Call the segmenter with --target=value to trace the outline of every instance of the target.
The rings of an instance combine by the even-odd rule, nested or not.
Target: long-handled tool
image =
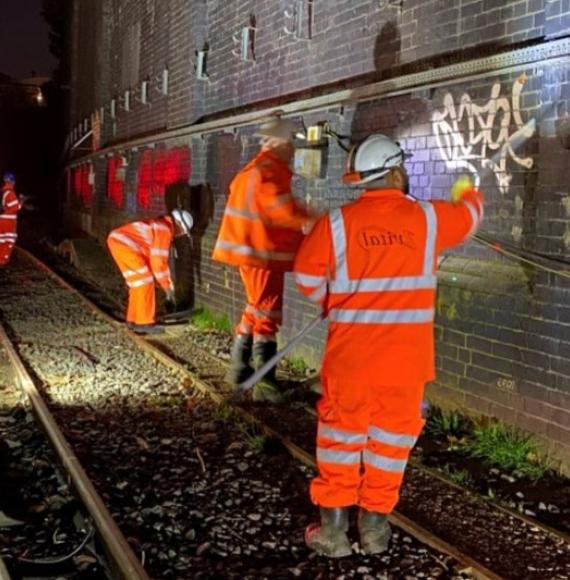
[[[265,376],[267,372],[277,365],[280,360],[293,350],[296,345],[315,328],[324,320],[323,314],[320,314],[287,344],[284,348],[279,351],[269,360],[265,363],[245,381],[238,385],[239,389],[244,391],[250,389]]]

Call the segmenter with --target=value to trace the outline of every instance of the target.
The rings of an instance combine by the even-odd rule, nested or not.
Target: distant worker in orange
[[[0,267],[5,266],[9,263],[12,252],[17,240],[17,225],[18,213],[21,208],[21,204],[15,190],[16,179],[14,174],[9,172],[4,174],[3,179],[3,185],[1,190],[0,207]]]
[[[409,455],[424,425],[421,409],[425,383],[434,379],[434,323],[438,257],[442,251],[465,242],[476,230],[483,216],[483,197],[473,186],[468,178],[461,178],[452,189],[452,201],[420,201],[407,195],[408,179],[404,166],[405,152],[390,138],[378,134],[369,137],[351,151],[344,181],[366,190],[359,199],[331,212],[317,222],[303,243],[297,256],[294,269],[297,284],[303,294],[321,305],[330,322],[321,375],[323,393],[318,405],[317,459],[319,474],[311,483],[311,500],[320,507],[321,522],[308,527],[305,536],[308,546],[320,554],[331,557],[342,557],[351,554],[351,545],[347,537],[350,505],[360,506],[358,522],[361,547],[367,555],[386,551],[391,533],[387,518],[397,503]]]
[[[129,328],[140,334],[153,334],[162,332],[163,328],[155,324],[156,301],[155,292],[155,280],[165,292],[167,302],[175,303],[175,291],[169,267],[169,255],[174,236],[189,236],[193,225],[192,215],[185,210],[175,209],[170,216],[162,216],[156,219],[142,220],[121,226],[111,231],[107,239],[109,249],[129,288],[128,308],[126,318]]]
[[[291,191],[292,172],[289,167],[294,155],[294,127],[288,120],[274,117],[260,127],[261,151],[235,177],[230,186],[230,193],[212,259],[238,267],[248,302],[237,328],[232,351],[231,367],[226,380],[238,385],[254,373],[249,361],[253,355],[256,366],[260,366],[274,355],[277,349],[277,333],[282,321],[284,273],[292,270],[294,257],[303,237],[302,228],[314,220],[310,211],[294,197]],[[275,385],[275,369],[264,378]]]

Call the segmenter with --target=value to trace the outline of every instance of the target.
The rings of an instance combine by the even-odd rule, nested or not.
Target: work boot
[[[152,335],[164,333],[165,331],[164,327],[160,325],[154,324],[143,325],[128,323],[127,325],[128,329],[138,334],[145,335]]]
[[[283,396],[279,388],[279,384],[276,378],[276,368],[274,367],[265,374],[260,383],[256,384],[253,389],[253,400],[257,402],[264,401],[274,403],[279,403],[283,402]],[[255,340],[253,346],[253,356],[255,368],[258,369],[275,355],[277,351],[277,343],[273,341]]]
[[[236,335],[232,346],[230,367],[226,376],[226,381],[232,385],[236,386],[243,382],[253,374],[253,369],[250,365],[250,361],[252,354],[253,337],[250,335]]]
[[[320,507],[321,524],[314,523],[309,525],[305,531],[305,541],[307,546],[319,554],[331,558],[340,558],[348,556],[352,553],[351,545],[347,536],[347,532],[349,527],[349,508],[324,508]]]
[[[379,554],[387,550],[391,534],[391,528],[389,524],[387,515],[375,512],[368,511],[361,507],[358,516],[358,526],[360,537],[360,546],[364,553],[368,555]]]

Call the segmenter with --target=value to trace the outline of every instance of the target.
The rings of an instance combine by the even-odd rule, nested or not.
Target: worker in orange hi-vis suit
[[[175,303],[175,292],[169,266],[169,255],[174,236],[189,235],[193,224],[192,214],[184,210],[174,209],[171,216],[162,216],[156,219],[142,220],[127,224],[112,230],[107,238],[107,242],[110,252],[121,271],[129,289],[128,308],[126,318],[129,328],[140,334],[153,334],[162,332],[163,328],[155,324],[156,299],[155,294],[155,280],[166,293],[167,302]]]
[[[21,208],[21,204],[15,191],[15,185],[16,179],[13,173],[5,173],[3,177],[3,185],[0,194],[0,267],[8,265],[15,244],[17,240],[17,223],[18,213]]]
[[[483,197],[465,177],[454,185],[452,201],[419,201],[407,195],[408,178],[403,165],[405,154],[398,144],[384,135],[372,135],[351,151],[344,180],[366,190],[358,200],[333,211],[317,222],[299,250],[294,267],[296,282],[302,294],[322,305],[330,323],[321,374],[323,393],[318,405],[317,459],[319,474],[312,482],[310,492],[313,503],[320,507],[321,523],[308,526],[305,536],[308,546],[324,556],[341,557],[351,554],[351,546],[347,536],[349,506],[360,506],[358,523],[362,550],[370,555],[387,549],[391,532],[387,519],[399,499],[399,491],[409,455],[424,425],[421,410],[425,382],[434,379],[434,311],[438,256],[444,250],[465,242],[476,230],[483,216]]]
[[[250,364],[251,355],[258,367],[275,355],[277,348],[276,335],[281,324],[285,272],[291,271],[296,252],[303,238],[302,229],[314,221],[314,215],[291,194],[292,171],[288,168],[294,155],[293,136],[293,124],[276,116],[260,127],[261,152],[239,172],[230,185],[230,193],[212,259],[239,267],[247,299],[247,304],[236,330],[230,371],[227,376],[228,383],[240,384],[254,372]],[[278,398],[278,392],[261,394],[257,389],[257,400],[264,398],[269,400]],[[271,383],[276,384],[274,370],[265,377]]]

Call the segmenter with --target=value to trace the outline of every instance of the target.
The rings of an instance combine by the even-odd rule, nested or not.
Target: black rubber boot
[[[126,326],[132,331],[137,334],[146,335],[152,335],[164,333],[165,330],[163,326],[156,324],[141,325],[130,323]]]
[[[305,532],[305,541],[308,547],[321,555],[331,558],[340,558],[348,556],[352,553],[352,549],[347,534],[349,526],[349,508],[345,507],[343,508],[320,508],[320,512],[321,520],[320,524],[315,523],[308,526]]]
[[[275,355],[277,351],[277,342],[273,341],[255,340],[253,347],[253,352],[254,364],[257,370],[258,369]],[[276,372],[276,368],[275,366],[265,374],[262,380],[263,380],[273,385],[277,386]]]
[[[244,381],[252,375],[254,371],[250,364],[252,353],[253,337],[250,335],[237,335],[234,340],[231,353],[231,361],[229,370],[226,376],[226,381],[234,386],[236,386]]]
[[[389,541],[391,537],[391,529],[389,524],[387,515],[368,511],[361,507],[358,516],[358,526],[360,537],[360,545],[365,554],[371,555],[385,552],[388,548]]]

